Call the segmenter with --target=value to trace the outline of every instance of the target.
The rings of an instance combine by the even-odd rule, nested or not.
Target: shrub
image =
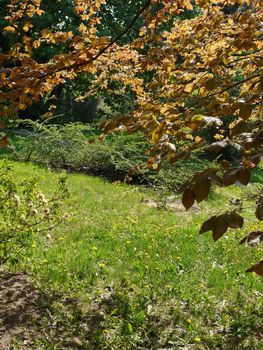
[[[64,198],[68,196],[68,192],[65,183],[65,178],[61,178],[52,198],[48,199],[45,194],[38,189],[36,183],[35,179],[16,182],[15,177],[10,167],[6,165],[1,168],[0,185],[0,263],[2,264],[8,260],[13,261],[17,260],[22,248],[28,247],[34,235],[49,231],[66,219],[67,214],[62,214],[60,210],[61,203]]]
[[[140,133],[132,134],[121,132],[109,135],[104,140],[100,141],[96,140],[98,134],[98,130],[95,126],[78,123],[67,124],[63,126],[53,125],[48,125],[31,122],[32,128],[27,137],[21,136],[16,139],[15,151],[12,156],[16,160],[36,162],[54,168],[63,168],[72,171],[80,171],[92,175],[103,176],[112,181],[120,180],[123,181],[130,169],[139,164],[144,164],[148,161],[145,152],[150,146]],[[191,160],[179,163],[176,167],[166,162],[163,163],[161,171],[158,173],[152,170],[144,168],[135,173],[131,179],[131,183],[142,184],[170,190],[174,191],[185,182],[185,180],[190,178],[195,171],[201,170],[206,166],[208,162],[204,160],[200,160],[196,155]],[[90,143],[91,138],[96,142]]]

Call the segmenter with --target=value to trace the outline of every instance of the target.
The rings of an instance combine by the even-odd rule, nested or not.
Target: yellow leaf
[[[153,132],[152,137],[152,142],[155,144],[157,144],[161,138],[162,136],[163,135],[159,132]]]
[[[193,134],[186,134],[185,137],[187,140],[191,140],[191,141],[195,138],[191,135]]]
[[[23,27],[23,30],[26,32],[28,32],[30,28],[29,28],[27,24],[26,23]]]
[[[185,92],[190,93],[194,90],[195,86],[195,84],[194,83],[190,83],[186,85],[184,89]]]
[[[143,110],[145,111],[149,111],[153,109],[153,105],[149,103],[146,103],[146,104],[142,106]]]
[[[216,140],[220,140],[224,139],[224,136],[220,134],[215,134],[214,137]]]
[[[42,30],[40,31],[42,32],[40,32],[43,38],[49,38],[52,34],[51,30],[47,28]]]
[[[39,47],[40,47],[40,41],[36,40],[34,42],[33,40],[32,46],[33,44],[33,48],[35,48],[35,49]]]
[[[196,136],[194,140],[197,144],[198,143],[202,141],[202,138],[198,136]]]
[[[36,11],[36,15],[37,14],[40,16],[45,13],[44,11],[40,9],[36,9],[35,13]]]
[[[202,121],[204,118],[204,116],[202,115],[196,115],[191,119],[191,123],[192,122]]]
[[[27,11],[26,15],[31,18],[33,17],[34,13],[34,12],[30,10],[31,11]]]
[[[228,65],[229,61],[228,63],[228,56],[224,55],[222,58],[223,63],[226,65]]]
[[[11,26],[8,26],[3,29],[5,32],[15,32],[15,28]]]

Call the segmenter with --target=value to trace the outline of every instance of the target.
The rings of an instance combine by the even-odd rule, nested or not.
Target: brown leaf
[[[213,234],[212,234],[214,241],[216,241],[223,236],[223,234],[227,231],[228,227],[228,223],[227,219],[228,215],[227,214],[223,214],[221,215],[216,217],[216,221],[213,230]]]
[[[255,134],[254,139],[254,145],[257,147],[262,146],[263,142],[263,129],[260,130]]]
[[[214,182],[219,186],[221,187],[224,186],[223,180],[222,177],[221,177],[217,175],[213,175],[213,177],[212,177]]]
[[[246,132],[246,131],[248,127],[246,122],[242,121],[239,122],[232,128],[230,133],[231,135],[232,136],[237,135],[241,133]]]
[[[196,181],[193,187],[193,190],[195,198],[197,201],[199,203],[205,199],[208,195],[210,193],[211,187],[211,179],[207,177],[203,177],[197,180]]]
[[[247,120],[250,116],[252,112],[253,108],[253,106],[249,104],[243,104],[240,108],[239,115],[243,120]]]
[[[240,244],[242,244],[246,242],[251,246],[255,246],[259,244],[263,239],[263,231],[253,231],[246,235],[240,242]]]
[[[242,184],[246,186],[249,182],[251,177],[251,173],[250,169],[246,168],[242,168],[238,171],[237,176],[237,178]]]
[[[229,186],[234,184],[238,179],[237,175],[238,171],[238,169],[230,169],[232,170],[228,170],[223,176],[223,181],[225,186]]]
[[[188,209],[194,204],[195,199],[195,195],[192,189],[191,188],[187,188],[183,193],[182,200],[182,202],[185,208]]]
[[[191,154],[191,151],[188,147],[188,149],[181,151],[177,153],[172,157],[170,161],[171,161],[172,165],[173,164],[180,160],[185,160],[189,158]]]
[[[257,202],[256,210],[255,214],[258,220],[261,221],[263,220],[263,200],[262,196],[260,196]]]
[[[9,58],[9,56],[5,54],[0,54],[0,64]],[[2,73],[3,69],[2,68],[0,72]]]
[[[212,231],[212,235],[215,242],[216,241],[226,232],[228,228],[228,224],[227,220],[228,214],[221,214],[223,215],[215,216],[211,217],[210,219],[203,223],[199,233],[201,234],[208,231]]]
[[[245,271],[247,272],[254,272],[263,277],[263,261],[262,259],[259,263],[254,265],[250,268]]]
[[[261,159],[261,155],[259,154],[255,154],[253,155],[249,158],[252,163],[256,165],[258,165]]]
[[[96,139],[94,138],[90,139],[88,141],[89,144],[94,144],[96,141]]]
[[[204,84],[204,86],[205,86],[207,90],[212,90],[216,87],[217,83],[215,79],[213,78],[209,78],[211,79],[206,80]]]
[[[208,151],[217,153],[221,151],[227,147],[229,145],[227,141],[223,140],[225,141],[220,141],[212,143],[207,149],[208,149]]]
[[[233,212],[227,215],[229,216],[227,218],[228,226],[235,229],[236,228],[242,228],[244,223],[244,221],[243,217],[238,214],[239,213]]]
[[[4,136],[0,141],[0,147],[7,147],[9,143],[8,137],[6,136]]]
[[[222,160],[221,163],[222,168],[227,169],[229,169],[230,165],[230,163],[226,160]]]
[[[216,223],[216,216],[213,216],[202,224],[201,228],[199,233],[201,234],[209,231],[212,231]]]
[[[127,126],[131,125],[132,120],[130,116],[124,116],[126,115],[119,117],[117,120],[118,124],[121,125]]]
[[[112,121],[106,122],[106,123],[103,127],[101,124],[101,128],[103,128],[103,132],[106,134],[112,131],[116,128],[117,124],[115,120],[110,120]]]
[[[181,185],[177,191],[178,194],[182,194],[186,189],[190,187],[189,181],[186,182]]]

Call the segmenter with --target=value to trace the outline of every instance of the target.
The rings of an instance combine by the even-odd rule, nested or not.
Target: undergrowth
[[[150,146],[146,139],[140,133],[136,134],[130,134],[123,132],[119,132],[108,136],[99,142],[97,127],[78,123],[73,123],[62,126],[52,124],[48,125],[32,122],[30,131],[24,132],[22,136],[17,135],[11,139],[12,145],[11,149],[8,153],[9,158],[20,161],[28,161],[40,164],[56,169],[65,169],[71,171],[82,172],[91,175],[102,176],[112,181],[124,181],[129,170],[135,166],[147,163],[147,156],[145,152]],[[158,173],[156,171],[144,168],[134,173],[130,179],[130,183],[135,184],[140,184],[170,191],[174,191],[178,188],[197,171],[204,169],[210,163],[193,155],[190,160],[178,163],[175,167],[167,162],[164,162],[161,169]]]

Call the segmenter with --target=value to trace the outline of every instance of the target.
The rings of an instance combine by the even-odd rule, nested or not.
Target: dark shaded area
[[[133,295],[132,290],[128,285],[122,284],[117,288],[113,286],[104,286],[100,296],[94,297],[88,304],[75,297],[59,292],[51,292],[46,289],[39,292],[31,283],[27,275],[23,273],[19,274],[11,274],[0,270],[0,350],[9,350],[14,339],[18,341],[20,350],[33,349],[39,349],[42,344],[46,348],[95,350],[100,349],[110,349],[107,343],[107,334],[113,332],[120,322],[121,326],[120,332],[127,341],[127,350],[156,350],[161,348],[172,349],[170,344],[179,344],[178,341],[184,341],[184,337],[188,338],[188,330],[180,328],[180,313],[185,313],[187,309],[189,313],[194,312],[195,306],[177,303],[165,308],[163,316],[158,309],[158,300],[147,299],[141,295]],[[258,322],[259,319],[263,320],[262,307],[260,306],[251,313],[239,306],[243,301],[237,299],[227,310],[231,322],[226,328],[218,327],[217,316],[201,315],[202,321],[207,323],[207,327],[214,333],[214,338],[203,339],[204,348],[214,350],[218,349],[227,350],[237,349],[250,350],[257,350],[261,349],[263,334],[262,322]],[[244,347],[244,339],[250,339],[252,334],[258,341],[258,345],[253,344]],[[143,312],[141,318],[134,314],[134,304]],[[132,340],[129,324],[132,328],[132,334],[139,334],[139,341]],[[148,314],[148,305],[155,304],[155,308]],[[168,336],[163,336],[167,332]],[[186,309],[182,309],[183,305]]]

